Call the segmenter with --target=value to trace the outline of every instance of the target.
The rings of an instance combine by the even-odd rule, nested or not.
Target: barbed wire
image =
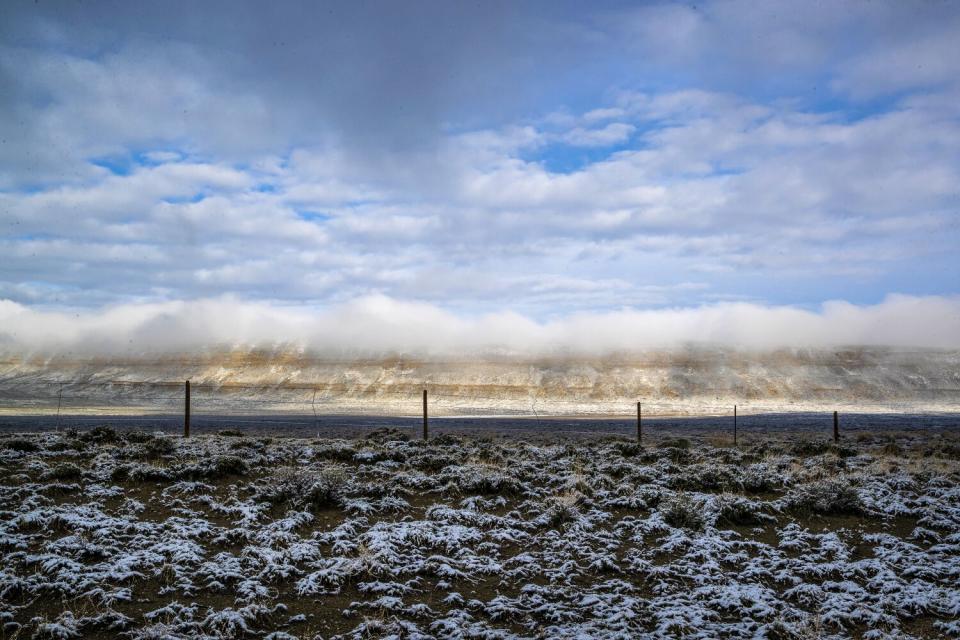
[[[427,390],[433,420],[464,418],[493,418],[542,420],[573,419],[633,420],[636,405],[624,387],[602,395],[589,388],[538,387],[518,385],[497,386],[501,393],[491,394],[492,385],[468,385],[427,381],[362,385],[338,381],[284,382],[266,384],[191,382],[191,413],[198,418],[240,416],[244,423],[314,425],[335,416],[375,418],[418,418],[423,389]],[[0,407],[9,416],[19,408],[29,411],[31,415],[55,415],[57,426],[70,411],[128,420],[174,419],[181,414],[185,397],[169,393],[175,389],[184,389],[184,382],[161,380],[37,380],[18,378],[0,380]],[[830,396],[844,389],[823,388],[814,391],[811,398],[793,407],[787,402],[764,399],[730,397],[737,389],[704,389],[687,400],[672,397],[643,400],[645,389],[638,390],[645,419],[732,419],[735,406],[738,420],[748,422],[756,417],[790,413],[827,414],[838,408],[866,409],[891,414],[942,414],[942,407],[924,408],[918,401],[960,401],[960,388],[929,389],[923,398],[861,398],[854,401]],[[809,406],[820,401],[826,405],[821,410]],[[571,393],[574,397],[555,397],[556,392]]]

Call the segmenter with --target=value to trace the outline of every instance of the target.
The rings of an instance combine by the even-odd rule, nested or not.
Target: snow
[[[555,447],[468,441],[454,443],[254,441],[209,437],[180,442],[160,459],[139,460],[138,443],[74,447],[71,434],[30,435],[38,450],[5,457],[0,468],[0,619],[5,633],[40,638],[76,638],[96,631],[140,638],[313,637],[318,619],[332,622],[341,638],[562,638],[689,637],[693,638],[820,637],[910,638],[917,618],[945,637],[960,637],[960,464],[939,455],[897,458],[881,466],[876,455],[795,457],[787,446],[756,451],[643,449],[629,454],[614,441]],[[62,461],[80,466],[82,477],[70,491],[47,474]]]

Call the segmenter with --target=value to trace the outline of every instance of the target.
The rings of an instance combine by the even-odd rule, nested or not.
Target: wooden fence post
[[[734,422],[733,439],[733,443],[736,448],[737,444],[737,405],[734,405]]]
[[[428,392],[424,388],[422,397],[423,399],[423,439],[425,442],[428,438]]]
[[[839,425],[838,412],[834,410],[833,415],[833,433],[835,445],[839,443]]]
[[[190,433],[190,382],[188,379],[185,383],[185,394],[184,417],[184,437],[189,439]]]
[[[642,444],[642,407],[640,402],[637,402],[637,440],[638,444]]]
[[[62,401],[62,391],[63,383],[60,383],[58,393],[58,401],[56,421],[56,431],[59,432],[60,430],[60,417]]]

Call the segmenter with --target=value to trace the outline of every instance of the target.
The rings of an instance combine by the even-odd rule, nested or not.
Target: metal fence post
[[[833,433],[835,445],[839,443],[839,425],[838,412],[834,410],[833,415]]]

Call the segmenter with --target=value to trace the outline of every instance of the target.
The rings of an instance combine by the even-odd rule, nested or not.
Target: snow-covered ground
[[[960,636],[960,442],[948,434],[864,435],[839,447],[805,440],[756,443],[739,449],[689,446],[685,441],[664,441],[655,449],[613,439],[556,445],[440,438],[407,442],[397,431],[362,440],[261,439],[228,435],[182,438],[104,430],[0,437],[0,638],[112,637],[145,638],[675,638],[919,638]]]

